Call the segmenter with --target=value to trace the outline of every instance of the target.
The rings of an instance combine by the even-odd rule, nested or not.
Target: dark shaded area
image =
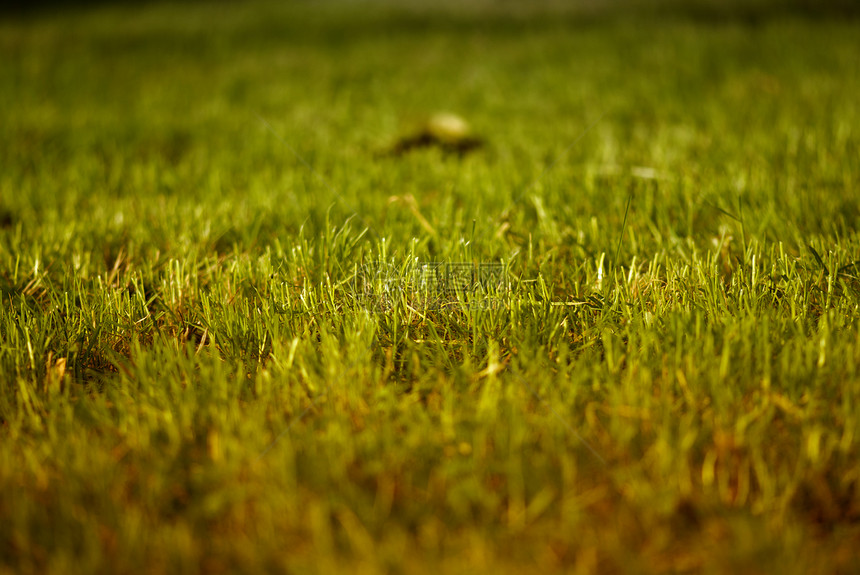
[[[0,207],[0,229],[7,229],[11,228],[15,225],[16,219],[13,213],[4,207]]]
[[[491,2],[484,0],[456,3],[436,3],[429,0],[418,0],[410,2],[389,1],[365,2],[362,7],[365,12],[397,10],[419,13],[429,11],[436,13],[442,12],[523,16],[551,13],[556,17],[564,14],[594,17],[637,16],[654,16],[674,18],[686,18],[697,21],[757,23],[788,17],[799,17],[811,19],[840,19],[860,17],[860,2],[852,0],[586,0],[567,2],[551,1],[528,3],[526,8],[518,3],[510,1]],[[95,7],[128,4],[117,0],[11,0],[0,4],[0,14],[35,15],[60,11],[67,12]],[[141,0],[135,3],[136,8],[156,4],[222,4],[228,0],[181,0],[170,2],[163,0]],[[318,4],[305,1],[298,1],[291,4],[330,9],[342,7],[354,11],[357,6],[353,3],[332,1]]]
[[[0,4],[0,14],[25,15],[40,13],[48,13],[53,11],[62,10],[66,11],[78,9],[84,9],[95,6],[101,5],[118,4],[119,2],[107,0],[9,0]]]
[[[0,4],[0,14],[19,15],[37,15],[41,13],[64,12],[72,12],[78,10],[84,10],[101,6],[119,6],[131,4],[120,0],[8,0]],[[144,7],[148,5],[163,4],[177,5],[182,4],[211,4],[226,3],[227,0],[175,0],[171,2],[164,0],[138,0],[132,4],[136,7]]]
[[[768,21],[785,18],[830,19],[860,18],[860,2],[853,0],[732,0],[727,1],[713,0],[686,1],[682,0],[666,0],[651,2],[637,0],[631,10],[651,13],[660,16],[685,18],[699,22],[735,22],[751,24],[762,24]]]
[[[436,147],[446,153],[452,153],[462,156],[481,147],[483,144],[482,140],[469,136],[451,140],[447,140],[440,138],[429,130],[423,130],[399,139],[385,155],[391,155],[398,156],[420,148]]]
[[[92,6],[105,5],[118,5],[121,3],[116,0],[8,0],[0,4],[0,13],[29,13],[43,11],[60,8],[67,9],[84,9]],[[139,2],[138,5],[144,5],[148,2]]]

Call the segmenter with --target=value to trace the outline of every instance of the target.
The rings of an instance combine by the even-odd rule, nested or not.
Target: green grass
[[[707,20],[678,9],[538,11],[323,8],[253,2],[93,8],[77,12],[18,14],[0,22],[0,573],[135,572],[576,572],[850,573],[860,565],[860,210],[860,21],[849,16],[802,19],[796,10]],[[466,293],[427,307],[409,290],[368,294],[358,289],[362,270],[384,270],[404,286],[416,262],[503,262],[511,285],[483,302]],[[429,147],[398,156],[382,154],[430,113],[451,110],[467,118],[486,145],[462,157]]]

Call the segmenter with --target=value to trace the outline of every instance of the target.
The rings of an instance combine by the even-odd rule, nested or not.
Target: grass
[[[858,21],[852,17],[803,18],[790,10],[708,20],[675,8],[660,12],[586,9],[564,13],[340,7],[251,2],[90,8],[76,12],[16,14],[0,24],[0,259],[0,572],[476,572],[853,572],[860,563],[860,314],[859,92]],[[503,263],[510,283],[485,296],[460,292],[428,306],[410,286],[417,262]],[[462,114],[486,145],[461,157],[432,147],[394,156],[382,153],[438,109]]]

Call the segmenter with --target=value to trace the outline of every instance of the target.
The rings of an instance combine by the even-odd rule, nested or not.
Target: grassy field
[[[787,10],[706,18],[698,11],[585,7],[578,9],[327,7],[252,1],[17,13],[0,22],[0,573],[358,572],[365,573],[854,573],[860,565],[860,154],[860,19]],[[434,146],[389,153],[439,110],[467,119],[483,146],[462,155]],[[441,295],[419,281],[426,261],[462,271],[504,268],[506,281]]]

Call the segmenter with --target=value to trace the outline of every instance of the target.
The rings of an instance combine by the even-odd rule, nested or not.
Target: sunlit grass
[[[214,571],[377,572],[850,572],[858,563],[860,504],[860,411],[858,113],[860,34],[855,20],[802,20],[788,13],[755,21],[577,11],[567,15],[336,10],[249,3],[93,9],[76,14],[19,16],[0,23],[0,336],[0,571],[17,573]],[[427,305],[414,271],[422,262],[504,264],[509,281],[488,293],[449,293]],[[434,146],[386,154],[422,117],[450,111],[466,117],[483,146],[461,155]],[[381,269],[388,275],[374,284],[360,274]]]

